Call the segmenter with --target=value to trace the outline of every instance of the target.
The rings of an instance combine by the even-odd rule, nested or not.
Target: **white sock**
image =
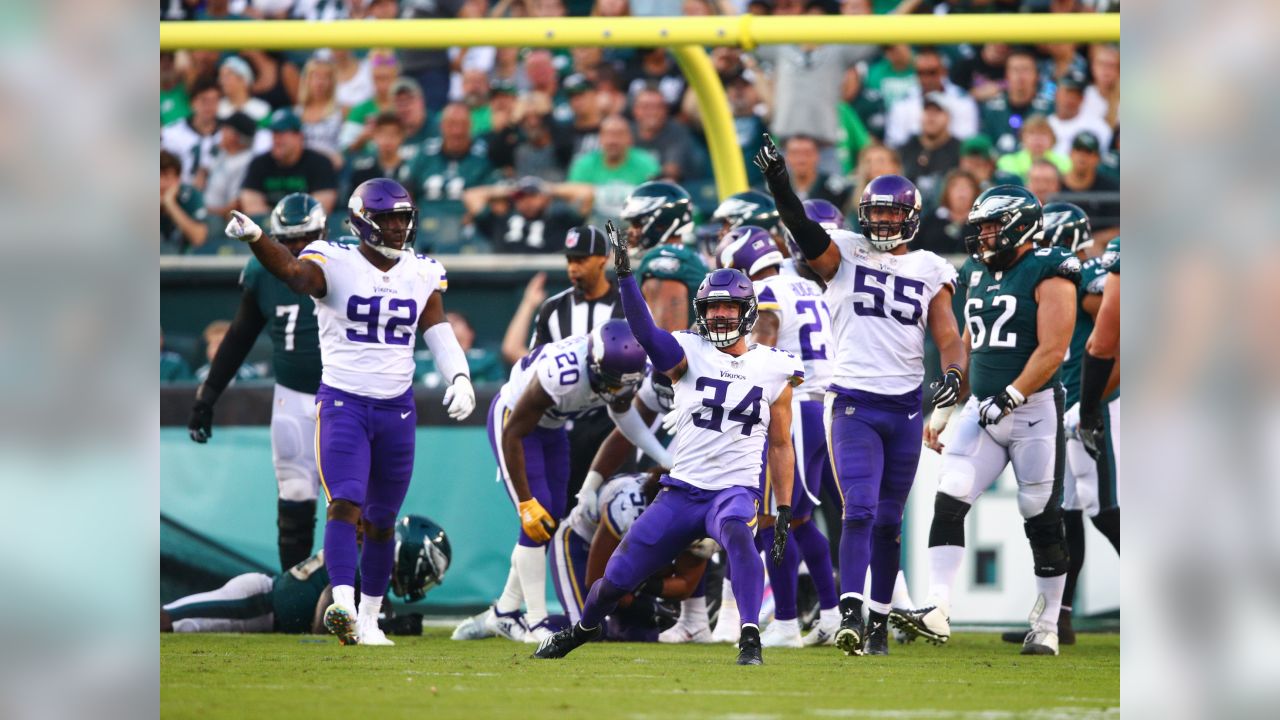
[[[1065,587],[1066,573],[1051,577],[1035,577],[1037,591],[1044,598],[1045,606],[1038,619],[1031,622],[1038,629],[1048,630],[1056,633],[1058,629],[1058,620],[1061,608],[1061,601]]]
[[[895,608],[909,609],[913,609],[915,606],[910,596],[904,573],[900,569],[896,577],[891,602],[891,606]]]
[[[965,550],[964,546],[945,545],[929,547],[930,569],[930,588],[929,593],[930,603],[939,606],[945,613],[949,613],[952,586],[964,556]]]
[[[838,607],[833,608],[820,609],[819,626],[831,627],[839,625],[841,618]]]
[[[383,599],[383,596],[372,596],[361,593],[358,612],[361,619],[371,619],[376,621],[379,615]]]
[[[789,635],[798,634],[799,630],[798,619],[791,619],[787,620],[775,620],[770,625],[771,628],[776,625],[778,627],[778,631],[785,632]]]
[[[721,608],[733,608],[736,612],[736,599],[733,591],[731,582],[726,579],[723,583],[722,592]]]
[[[874,600],[868,600],[866,605],[869,611],[878,613],[882,615],[888,615],[891,609],[891,605],[890,604],[878,602]]]
[[[681,611],[679,621],[684,627],[697,629],[709,626],[706,597],[696,597],[687,599],[681,602]]]
[[[516,568],[517,552],[520,546],[517,545],[511,556],[511,565],[506,583],[502,594],[496,603],[497,612],[507,613],[518,611],[523,603],[524,599],[519,576]]]
[[[513,563],[519,576],[519,581],[527,608],[526,619],[528,626],[532,627],[547,617],[546,583],[547,565],[545,547],[527,547],[520,544],[513,553]]]
[[[353,586],[347,585],[338,585],[333,587],[332,595],[334,603],[349,610],[355,610],[356,606],[355,597],[355,590]]]

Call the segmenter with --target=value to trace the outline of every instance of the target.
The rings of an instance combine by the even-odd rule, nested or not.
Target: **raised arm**
[[[263,233],[260,227],[244,213],[232,211],[232,217],[225,230],[229,237],[249,243],[251,250],[265,268],[295,292],[305,293],[316,298],[324,297],[327,292],[327,285],[323,271],[317,262],[295,258],[288,248]]]
[[[825,281],[829,281],[838,271],[840,263],[840,253],[825,229],[806,215],[802,202],[792,188],[784,159],[767,132],[764,137],[764,144],[752,160],[761,171],[773,196],[783,223],[790,232],[803,252],[810,266]]]
[[[624,314],[633,333],[658,371],[663,373],[675,381],[684,375],[688,365],[683,349],[670,333],[657,327],[654,322],[640,289],[632,273],[626,247],[621,243],[615,226],[610,220],[606,224],[606,233],[614,252],[615,269],[619,282],[619,288]]]

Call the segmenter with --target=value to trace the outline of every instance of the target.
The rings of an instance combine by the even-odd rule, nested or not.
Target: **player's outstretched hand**
[[[941,380],[936,382],[932,386],[935,390],[932,400],[935,408],[943,408],[952,406],[957,402],[960,392],[962,377],[960,370],[954,367],[949,367]]]
[[[1010,384],[1006,389],[997,395],[982,401],[979,406],[979,424],[983,427],[996,424],[1017,407],[1025,402],[1025,397]]]
[[[787,170],[784,158],[768,133],[764,133],[763,144],[753,158],[753,162],[767,179],[787,178]]]
[[[577,507],[581,507],[583,512],[592,525],[598,524],[600,515],[599,512],[599,497],[597,491],[589,488],[584,485],[576,495]]]
[[[213,409],[211,404],[198,399],[193,405],[188,423],[189,435],[194,442],[205,444],[212,435],[212,425]]]
[[[459,374],[446,391],[443,401],[449,416],[456,421],[461,421],[468,417],[475,408],[476,402],[474,389],[468,377]]]
[[[775,520],[775,532],[771,555],[772,562],[776,565],[780,565],[784,557],[790,529],[791,515],[791,508],[787,505],[778,505]]]
[[[535,497],[517,504],[522,527],[525,533],[532,539],[538,542],[543,543],[550,541],[556,525],[555,521]]]
[[[613,250],[615,271],[618,278],[622,278],[632,274],[628,249],[625,243],[620,240],[617,230],[613,222],[608,220],[605,227],[607,239]]]
[[[225,233],[228,237],[245,242],[254,243],[262,237],[262,230],[250,217],[234,209],[231,213],[232,217],[225,229]]]

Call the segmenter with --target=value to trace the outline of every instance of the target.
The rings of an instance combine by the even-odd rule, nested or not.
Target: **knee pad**
[[[361,517],[361,510],[360,506],[347,500],[336,499],[329,503],[327,511],[327,519],[332,520],[337,520],[349,523],[356,526],[359,522]]]
[[[929,547],[952,545],[961,547],[965,546],[964,527],[964,520],[971,506],[970,504],[942,492],[938,492],[935,497],[935,507],[933,520],[931,524],[929,540]]]
[[[396,516],[395,512],[386,507],[375,505],[370,505],[364,509],[363,516],[367,531],[374,528],[381,529],[386,528],[393,532],[396,521]]]
[[[843,511],[842,517],[845,524],[855,521],[871,522],[875,516],[875,511],[873,507],[845,505]]]
[[[1042,577],[1051,577],[1064,574],[1069,570],[1069,561],[1062,515],[1059,509],[1053,508],[1024,521],[1025,533],[1029,541],[1033,557],[1035,575]]]
[[[899,522],[898,524],[875,524],[872,529],[873,542],[896,544],[900,544],[901,530],[902,526]]]
[[[366,540],[385,543],[393,540],[395,536],[395,530],[394,525],[387,526],[379,525],[375,525],[366,519],[364,526],[364,533]]]

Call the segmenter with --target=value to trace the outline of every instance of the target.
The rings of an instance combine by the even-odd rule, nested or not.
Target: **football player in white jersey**
[[[588,335],[574,336],[536,348],[514,367],[509,380],[493,400],[488,417],[489,436],[499,470],[498,475],[519,515],[521,530],[511,557],[511,567],[503,593],[486,617],[486,625],[494,633],[517,641],[540,642],[552,633],[546,622],[546,553],[557,519],[565,517],[569,480],[569,439],[565,423],[581,414],[604,406],[620,432],[633,444],[664,463],[671,458],[630,403],[645,376],[647,359],[625,320],[615,319],[603,323]],[[520,612],[522,604],[528,607],[522,619]]]
[[[951,305],[957,276],[954,266],[930,251],[908,251],[907,245],[919,228],[921,203],[919,192],[909,180],[896,175],[879,176],[866,185],[857,213],[866,236],[844,230],[829,231],[809,218],[790,184],[783,158],[768,137],[754,160],[765,176],[784,223],[813,270],[827,283],[825,299],[831,312],[836,346],[833,379],[826,396],[828,444],[844,507],[840,552],[841,624],[835,643],[848,654],[888,654],[888,617],[900,561],[900,535],[904,507],[916,474],[921,449],[923,361],[926,328],[932,335],[946,370],[932,401],[937,408],[953,406],[960,395],[967,355]],[[871,567],[868,626],[862,621],[864,578]]]
[[[317,395],[316,448],[317,470],[329,504],[323,544],[335,602],[325,611],[325,625],[344,644],[392,645],[376,624],[384,594],[390,580],[395,556],[394,525],[413,472],[416,418],[412,387],[414,368],[414,327],[420,330],[449,386],[444,400],[451,418],[465,420],[476,404],[465,355],[445,318],[442,294],[447,287],[445,270],[436,260],[412,253],[418,213],[408,192],[393,180],[373,179],[358,186],[349,200],[350,224],[362,242],[355,246],[321,241],[310,243],[296,259],[285,246],[270,238],[247,216],[234,211],[226,235],[247,242],[262,265],[296,292],[304,292],[316,299],[323,370]],[[357,564],[357,526],[364,526],[364,542],[358,558],[362,587],[358,613],[354,589]]]
[[[736,228],[727,235],[730,242],[719,258],[719,266],[739,269],[752,279],[760,314],[751,336],[755,342],[785,350],[799,357],[805,366],[805,386],[793,392],[793,443],[797,460],[790,527],[792,540],[781,565],[766,562],[775,602],[775,616],[762,635],[763,647],[798,647],[833,643],[840,619],[829,541],[811,520],[825,477],[831,475],[823,418],[823,393],[830,381],[830,360],[836,351],[830,334],[831,318],[820,286],[800,276],[779,274],[784,260],[770,234],[762,228],[747,225]],[[820,610],[818,626],[802,641],[798,621],[797,593],[799,566],[803,559],[816,585]],[[764,501],[759,546],[768,547],[774,533],[775,507],[768,476],[762,478]]]
[[[738,270],[719,269],[706,276],[694,299],[697,332],[668,333],[655,326],[611,222],[606,230],[615,248],[615,264],[626,319],[657,370],[673,379],[678,417],[670,472],[662,477],[663,490],[632,527],[625,542],[610,559],[603,577],[592,585],[579,622],[545,640],[533,656],[539,659],[560,658],[600,634],[602,621],[624,595],[634,590],[695,540],[709,536],[723,547],[730,562],[742,626],[737,664],[762,665],[758,622],[763,589],[763,569],[752,535],[760,505],[759,480],[768,439],[767,462],[775,484],[780,512],[788,512],[795,464],[790,431],[792,387],[804,381],[803,365],[797,357],[775,348],[747,345],[747,336],[756,318],[756,299],[750,280]],[[780,527],[771,553],[780,560],[785,551],[787,527]]]

